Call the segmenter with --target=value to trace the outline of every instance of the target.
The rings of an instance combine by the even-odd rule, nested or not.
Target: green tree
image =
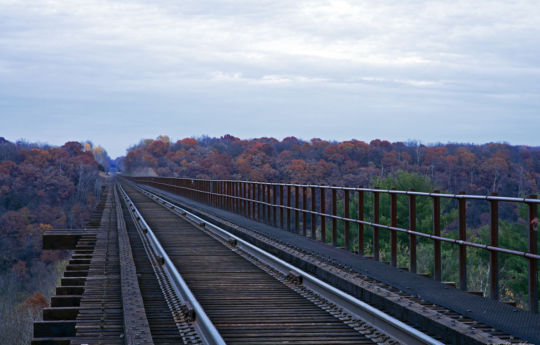
[[[435,185],[429,178],[419,174],[400,170],[392,174],[372,179],[371,185],[383,190],[397,189],[403,191],[433,192]],[[424,233],[433,234],[433,203],[430,197],[416,196],[416,230]],[[433,245],[432,240],[417,237],[417,262],[418,272],[433,274]],[[397,195],[396,201],[397,207],[397,227],[409,230],[409,195]],[[398,267],[409,267],[409,235],[405,233],[398,233],[397,239],[398,245],[398,254],[397,261]],[[381,262],[390,261],[390,230],[379,229],[379,255]],[[388,193],[380,193],[379,205],[380,209],[380,224],[391,225],[391,199]],[[447,199],[441,199],[441,228],[443,229],[455,220],[457,211],[452,206],[452,201]],[[373,221],[373,208],[374,192],[364,192],[364,220]],[[373,227],[364,226],[365,255],[373,255]],[[358,219],[358,193],[353,193],[351,197],[349,214],[350,218]],[[358,226],[351,223],[350,238],[353,251],[358,251]],[[345,227],[343,222],[338,222],[338,246],[344,246]],[[342,198],[338,202],[338,215],[344,216],[344,202]],[[327,241],[330,241],[330,233],[327,231]]]

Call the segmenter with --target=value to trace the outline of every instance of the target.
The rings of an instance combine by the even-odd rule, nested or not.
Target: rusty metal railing
[[[441,281],[442,275],[442,260],[441,243],[447,243],[458,246],[459,278],[459,288],[467,292],[467,248],[478,248],[489,252],[489,298],[499,300],[499,254],[508,254],[528,259],[528,310],[538,314],[538,242],[537,233],[539,200],[535,194],[525,198],[504,197],[493,194],[488,196],[444,193],[391,190],[373,188],[273,183],[230,180],[207,180],[180,178],[152,177],[127,177],[133,181],[177,193],[185,197],[239,214],[258,221],[322,241],[328,242],[334,246],[338,245],[338,222],[342,222],[344,249],[351,251],[351,224],[357,227],[357,253],[364,256],[366,247],[364,232],[366,227],[373,228],[372,241],[373,259],[380,260],[380,229],[389,230],[390,256],[390,265],[397,266],[398,248],[398,233],[408,234],[409,269],[412,273],[417,271],[417,238],[431,239],[433,245],[433,279]],[[528,212],[528,251],[520,251],[499,246],[499,203],[518,203],[526,205]],[[490,237],[489,244],[478,243],[467,240],[467,203],[471,200],[483,200],[488,202],[490,207]],[[457,200],[457,216],[458,230],[457,238],[441,236],[441,199]],[[432,198],[432,234],[417,231],[416,217],[417,211],[417,197]],[[398,227],[397,206],[398,195],[406,196],[408,200],[408,228]],[[388,195],[390,206],[390,224],[381,224],[381,195]],[[372,215],[370,220],[365,219],[365,201],[368,194],[372,196]],[[357,218],[350,218],[350,198],[357,200]],[[343,215],[338,215],[338,200],[343,206]],[[326,204],[330,204],[329,211]]]

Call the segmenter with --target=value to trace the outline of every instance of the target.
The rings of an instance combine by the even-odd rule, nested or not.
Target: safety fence
[[[458,280],[460,289],[467,292],[467,248],[483,249],[489,253],[489,298],[500,299],[499,284],[499,254],[506,254],[525,258],[528,262],[528,310],[538,314],[538,241],[537,232],[538,220],[537,216],[539,200],[535,194],[525,198],[504,197],[493,194],[488,196],[431,192],[405,191],[392,189],[296,184],[272,183],[231,180],[207,180],[183,178],[151,177],[126,177],[134,182],[173,192],[193,200],[230,211],[272,226],[277,227],[337,246],[377,260],[381,259],[381,230],[387,230],[389,235],[386,241],[389,245],[389,265],[398,266],[398,235],[407,237],[408,271],[417,272],[417,245],[420,239],[432,241],[432,277],[441,282],[443,267],[441,245],[447,243],[458,248]],[[525,252],[499,246],[500,206],[507,203],[524,205],[527,209],[528,247]],[[467,204],[472,201],[489,203],[489,243],[479,243],[468,240],[467,223]],[[441,203],[452,199],[453,204],[447,203],[445,207],[456,205],[457,213],[457,236],[441,235]],[[420,198],[429,198],[432,212],[431,233],[417,230],[417,206]],[[398,198],[407,198],[408,220],[399,219],[405,226],[398,226]],[[385,222],[381,221],[381,201],[389,203],[389,211]],[[367,244],[365,233],[368,229],[370,237]]]

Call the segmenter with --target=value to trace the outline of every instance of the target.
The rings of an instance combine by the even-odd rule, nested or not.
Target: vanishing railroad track
[[[231,224],[228,232],[223,225],[174,200],[167,194],[121,179],[110,183],[88,228],[70,234],[54,231],[44,236],[44,249],[76,249],[51,306],[44,311],[44,321],[36,323],[33,344],[350,344],[475,344],[488,343],[497,344],[526,343],[521,340],[463,315],[362,275],[324,255],[324,245],[308,252],[284,237],[273,237]],[[390,310],[401,310],[402,322],[334,286],[352,286],[362,287],[364,298],[372,302],[381,296],[388,299]],[[430,332],[417,327],[426,322],[420,319],[436,321]],[[279,253],[298,258],[289,262],[279,258]],[[317,275],[326,276],[331,284],[324,282]],[[250,240],[244,237],[242,232],[249,232]],[[331,280],[330,275],[336,275],[339,279]],[[409,315],[418,318],[412,322]]]
[[[234,344],[395,344],[399,341],[344,310],[342,306],[301,285],[303,276],[295,271],[286,273],[272,265],[269,261],[238,245],[239,240],[228,235],[219,234],[208,224],[188,215],[186,211],[167,203],[163,200],[159,203],[145,195],[131,185],[124,185],[122,196],[130,207],[133,224],[137,224],[140,236],[151,231],[159,242],[164,252],[153,254],[161,261],[166,254],[183,279],[219,334],[216,338],[206,340]],[[420,343],[438,343],[438,341],[402,324],[392,327],[395,334],[400,327],[401,337]],[[193,302],[186,299],[178,311],[189,318],[184,309]],[[153,323],[161,327],[149,317],[150,329],[154,333]],[[200,317],[191,304],[191,312]],[[196,342],[203,339],[195,337],[189,341]],[[151,252],[150,247],[148,243],[146,252]],[[143,300],[147,298],[143,290]],[[149,298],[153,298],[154,290]]]

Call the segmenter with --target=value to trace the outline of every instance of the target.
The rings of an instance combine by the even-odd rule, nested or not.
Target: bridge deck
[[[148,256],[148,241],[141,233],[137,218],[120,198],[111,183],[86,229],[69,231],[52,230],[44,236],[44,246],[53,249],[75,249],[51,305],[43,313],[44,321],[35,323],[33,344],[179,344],[200,344],[201,340],[190,320],[183,314],[186,306],[179,302],[162,269],[159,257]],[[286,343],[309,344],[369,344],[382,341],[366,333],[337,311],[305,295],[288,278],[272,272],[272,268],[244,253],[230,243],[219,240],[203,227],[195,225],[153,201],[130,185],[125,184],[125,189],[156,235],[224,339],[230,344],[267,344]],[[276,228],[160,190],[150,188],[168,199],[267,251],[396,317],[449,343],[462,344],[498,343],[518,343],[521,339],[540,344],[540,317],[525,311],[463,292],[437,282],[354,254],[293,233]]]
[[[224,339],[229,344],[374,344],[372,341],[350,327],[334,316],[304,298],[250,262],[246,260],[218,241],[133,189],[126,186],[126,191],[158,238],[175,264],[178,270]]]
[[[456,313],[448,315],[455,321],[461,321],[465,323],[464,331],[472,336],[483,329],[487,332],[491,332],[510,342],[518,341],[515,337],[535,343],[540,343],[540,315],[536,314],[499,302],[471,294],[422,276],[384,264],[294,233],[270,226],[218,208],[212,207],[154,187],[146,186],[144,187],[157,192],[171,200],[174,200],[191,211],[204,218],[210,218],[235,234],[264,248],[285,259],[291,260],[300,267],[313,273],[321,273],[321,268],[291,256],[287,253],[274,250],[268,245],[238,229],[248,229],[280,242],[289,244],[303,253],[311,253],[320,258],[329,258],[332,265],[345,267],[364,276],[386,285],[388,289],[382,293],[352,284],[333,274],[323,273],[325,280],[371,303],[377,307],[401,319],[415,320],[416,324],[439,335],[445,335],[450,338],[459,337],[455,322],[445,324],[434,325],[433,318],[440,316],[422,312],[428,307],[441,306]],[[418,302],[420,309],[400,303],[401,291]],[[514,336],[505,335],[493,329],[504,331]]]

